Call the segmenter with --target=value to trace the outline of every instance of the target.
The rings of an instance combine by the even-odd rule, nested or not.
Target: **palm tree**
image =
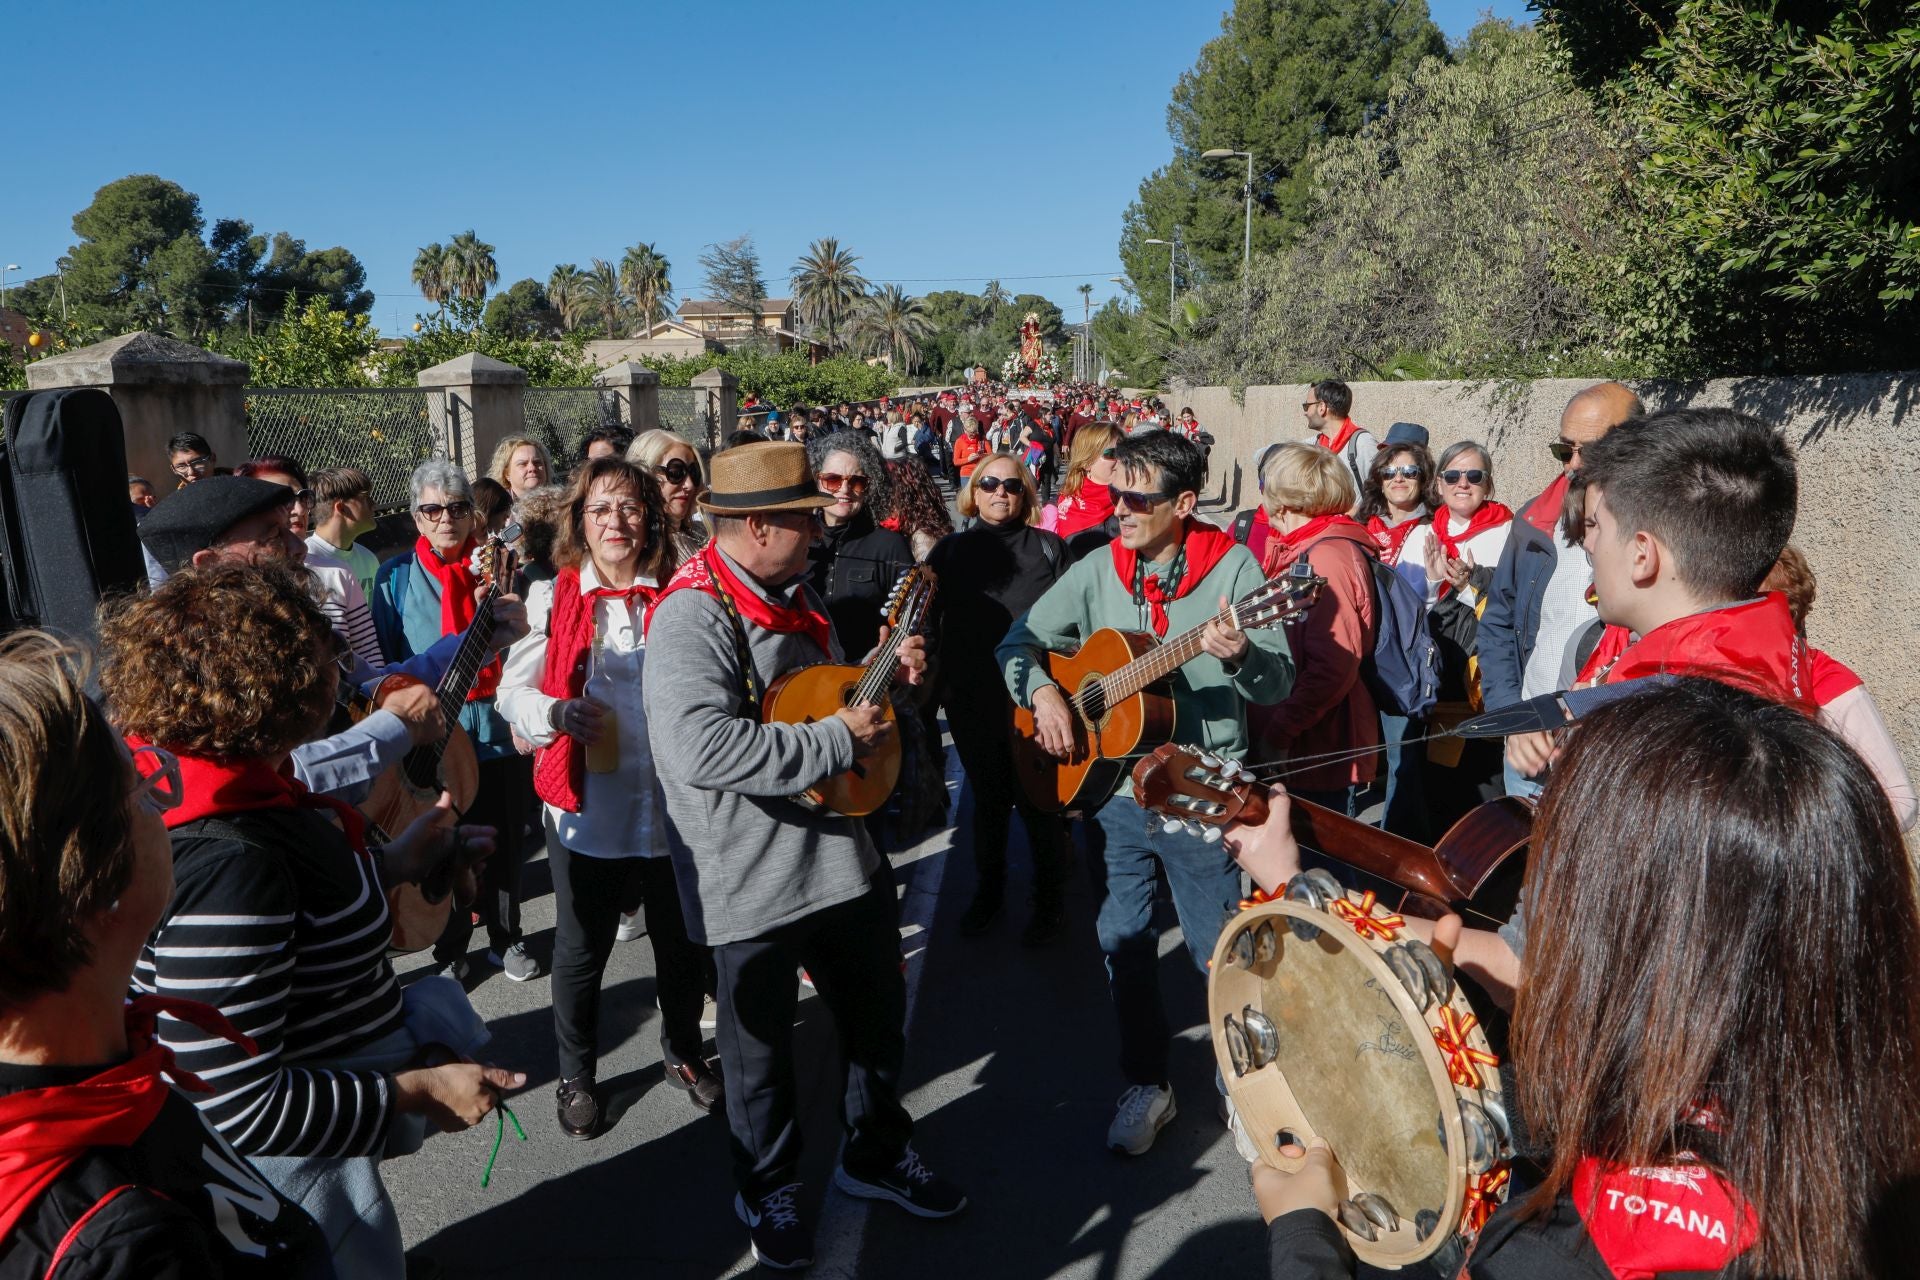
[[[652,243],[640,243],[626,249],[619,266],[620,282],[638,310],[641,327],[649,327],[663,314],[672,296],[669,261]]]
[[[492,245],[479,241],[475,232],[470,229],[455,236],[446,248],[448,267],[444,269],[451,291],[473,301],[484,301],[488,288],[498,282],[499,276]]]
[[[572,331],[587,312],[588,305],[585,293],[585,274],[576,264],[558,264],[549,277],[547,292],[549,305],[560,315],[564,331]]]
[[[889,368],[897,372],[909,371],[917,364],[920,354],[920,342],[932,335],[933,327],[922,299],[908,296],[898,285],[888,284],[864,300],[854,320],[854,336],[866,354],[885,356]]]
[[[996,308],[1007,303],[1011,298],[998,279],[988,280],[982,295],[983,300],[991,307]]]
[[[612,338],[620,336],[622,317],[631,310],[632,300],[623,287],[620,270],[606,259],[593,258],[591,267],[584,272],[580,282],[586,306],[598,315],[605,337]]]
[[[412,269],[412,279],[426,299],[438,306],[444,304],[451,292],[447,275],[447,248],[437,241],[418,250]]]
[[[866,295],[870,286],[855,266],[860,258],[841,246],[835,237],[814,240],[806,254],[795,263],[790,274],[790,280],[802,319],[818,328],[825,340],[829,353],[841,345],[840,329],[843,322]]]

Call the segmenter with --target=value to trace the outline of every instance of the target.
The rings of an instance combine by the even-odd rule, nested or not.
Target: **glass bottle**
[[[605,774],[616,772],[620,764],[619,731],[615,708],[612,676],[607,667],[603,638],[596,634],[592,643],[588,678],[582,693],[601,707],[603,711],[601,735],[598,741],[586,747],[586,768],[588,772]]]

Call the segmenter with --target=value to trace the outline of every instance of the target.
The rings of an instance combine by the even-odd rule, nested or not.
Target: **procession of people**
[[[1546,448],[1562,469],[1542,494],[1501,502],[1493,447],[1407,422],[1360,427],[1365,391],[1329,380],[1248,459],[1222,457],[1190,408],[1071,383],[1028,389],[989,383],[867,405],[746,407],[742,431],[711,452],[667,432],[594,432],[568,457],[510,437],[480,480],[442,458],[419,464],[408,490],[414,540],[376,564],[366,475],[274,456],[216,475],[204,440],[176,440],[176,487],[141,513],[151,586],[104,605],[97,656],[30,632],[0,641],[0,1275],[410,1277],[427,1263],[408,1254],[380,1166],[488,1116],[525,1083],[524,1064],[494,1063],[467,992],[492,971],[519,983],[542,976],[522,923],[528,854],[543,846],[553,882],[554,1131],[583,1142],[606,1134],[607,967],[619,938],[649,939],[665,1072],[698,1112],[723,1114],[743,1243],[767,1269],[805,1269],[817,1254],[802,1171],[795,1016],[804,983],[832,1018],[845,1076],[832,1188],[930,1221],[964,1215],[970,1200],[910,1111],[912,1042],[893,853],[951,822],[968,827],[956,946],[1082,947],[1065,888],[1081,868],[1099,885],[1092,929],[1111,995],[1111,1111],[1085,1141],[1142,1160],[1180,1108],[1239,1125],[1229,1062],[1204,1100],[1174,1094],[1175,1059],[1200,1053],[1169,1016],[1166,989],[1204,990],[1223,939],[1246,903],[1329,893],[1364,915],[1389,885],[1291,821],[1369,825],[1427,847],[1480,805],[1511,801],[1534,822],[1517,904],[1467,928],[1449,901],[1391,917],[1436,954],[1499,1039],[1513,1150],[1456,1260],[1474,1277],[1910,1275],[1920,1148],[1920,909],[1903,837],[1920,807],[1885,720],[1859,676],[1805,642],[1813,573],[1791,542],[1801,495],[1795,452],[1776,427],[1730,409],[1647,411],[1629,387],[1605,382],[1573,396]],[[1338,1146],[1316,1138],[1251,1168],[1275,1277],[1353,1275],[1356,1227]],[[1166,741],[1257,774],[1261,809],[1213,830],[1147,814],[1127,771]],[[1102,783],[1048,800],[1033,780],[1099,756],[1110,721],[1142,690],[1167,709]],[[1574,720],[1472,738],[1463,725],[1586,687],[1628,694]],[[1156,676],[1064,686],[1053,662],[1117,631]],[[848,672],[830,699],[791,719],[768,711],[794,678],[824,666]],[[1718,1234],[1647,1217],[1647,1184],[1686,1187]],[[1258,500],[1241,513],[1202,510],[1215,468],[1239,466]],[[403,916],[434,964],[403,987],[389,955]],[[1276,584],[1301,590],[1279,626],[1253,617]],[[875,800],[835,807],[835,783],[880,778]],[[967,782],[956,805],[945,787],[948,738]],[[1167,901],[1183,946],[1163,957]],[[1026,909],[1000,927],[1021,877]]]

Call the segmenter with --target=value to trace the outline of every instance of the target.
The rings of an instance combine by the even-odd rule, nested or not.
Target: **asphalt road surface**
[[[1173,1070],[1179,1113],[1145,1157],[1112,1155],[1103,1140],[1122,1087],[1104,973],[1094,936],[1095,887],[1081,866],[1069,882],[1069,930],[1046,950],[1020,947],[1028,869],[1023,846],[1013,849],[1008,908],[989,937],[961,939],[957,922],[972,889],[968,796],[950,759],[957,823],[897,854],[910,1005],[905,1083],[921,1156],[966,1189],[972,1203],[955,1219],[933,1223],[831,1191],[840,1083],[830,1015],[803,989],[797,1027],[805,1137],[803,1202],[817,1228],[816,1277],[932,1280],[1264,1276],[1264,1235],[1253,1208],[1245,1168],[1218,1118],[1201,980],[1187,964],[1171,909],[1163,903],[1162,982],[1178,1037]],[[560,1132],[554,1117],[555,1058],[547,977],[513,984],[475,952],[471,996],[495,1034],[489,1058],[528,1072],[529,1086],[511,1100],[528,1140],[506,1132],[488,1188],[480,1186],[497,1126],[432,1137],[422,1152],[383,1166],[411,1250],[435,1258],[452,1277],[644,1277],[705,1280],[755,1271],[743,1226],[734,1218],[724,1117],[702,1116],[662,1074],[650,943],[644,938],[617,944],[605,979],[601,1076],[612,1126],[595,1141],[577,1141]],[[553,912],[546,862],[537,851],[527,869],[525,924],[529,947],[545,969],[551,953]],[[415,957],[397,964],[404,977],[424,963]]]

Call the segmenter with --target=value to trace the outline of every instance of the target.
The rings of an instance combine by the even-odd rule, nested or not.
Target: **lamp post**
[[[6,304],[6,274],[21,269],[19,264],[9,263],[0,268],[0,308],[4,308]]]
[[[1252,153],[1222,148],[1214,148],[1203,151],[1201,159],[1220,160],[1232,158],[1245,158],[1247,165],[1247,176],[1243,194],[1245,205],[1245,225],[1243,247],[1243,344],[1247,339],[1250,329],[1250,286],[1251,200],[1253,189],[1253,170],[1254,158]]]
[[[1175,311],[1174,307],[1176,246],[1174,241],[1155,238],[1147,238],[1142,243],[1150,245],[1162,245],[1169,248],[1169,325],[1173,324]]]

